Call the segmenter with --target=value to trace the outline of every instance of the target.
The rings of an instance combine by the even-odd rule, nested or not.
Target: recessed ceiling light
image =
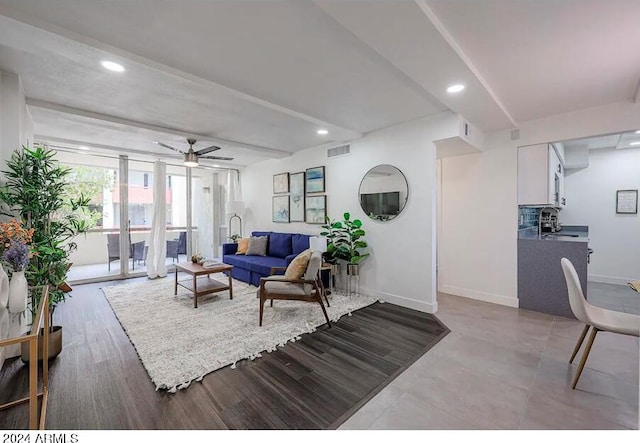
[[[219,168],[221,166],[217,164],[213,164],[212,166],[216,168]]]
[[[89,147],[85,146],[78,146],[77,149],[84,151],[89,151],[90,149]]]
[[[318,135],[326,135],[328,134],[328,130],[324,129],[318,129],[317,132]]]
[[[125,68],[120,64],[116,63],[117,62],[103,60],[102,62],[101,60],[101,65],[106,69],[115,72],[124,72]]]
[[[460,92],[465,89],[465,86],[462,84],[455,84],[448,87],[447,90],[448,93],[456,93]]]
[[[632,142],[631,141],[630,146],[640,146],[640,141],[635,141],[637,142]]]

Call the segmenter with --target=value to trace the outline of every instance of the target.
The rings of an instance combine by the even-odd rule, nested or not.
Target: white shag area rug
[[[259,317],[259,300],[256,296],[257,288],[233,279],[234,298],[230,301],[228,291],[199,297],[197,309],[193,307],[193,299],[190,292],[179,286],[178,295],[174,295],[174,278],[171,274],[165,278],[106,287],[102,289],[114,312],[137,352],[156,389],[166,389],[172,393],[188,387],[192,381],[201,381],[204,375],[230,364],[235,368],[235,363],[241,360],[259,358],[263,351],[271,352],[291,341],[299,340],[301,334],[313,332],[317,327],[326,323],[320,307],[317,303],[275,300],[273,308],[266,301],[262,327],[258,327]],[[346,295],[335,293],[328,297],[331,305],[327,310],[330,320],[334,322],[344,315],[374,303],[377,299],[362,295]],[[219,280],[226,283],[228,279],[222,276]]]

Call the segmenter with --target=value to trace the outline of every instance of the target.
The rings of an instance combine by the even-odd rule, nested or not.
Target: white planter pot
[[[0,308],[7,308],[8,304],[9,296],[9,278],[4,270],[2,265],[0,265]]]
[[[23,271],[15,271],[12,276],[9,286],[9,301],[8,305],[9,311],[13,314],[25,311],[27,309],[28,285],[26,278]]]

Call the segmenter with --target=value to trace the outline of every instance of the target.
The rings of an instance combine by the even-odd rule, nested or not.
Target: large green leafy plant
[[[72,240],[75,236],[88,231],[87,216],[87,209],[90,199],[81,195],[71,196],[72,186],[67,180],[71,170],[60,165],[55,156],[57,152],[39,147],[32,149],[24,147],[15,151],[7,162],[7,170],[3,171],[5,182],[0,188],[0,200],[3,204],[2,214],[18,217],[22,220],[22,225],[27,229],[33,228],[32,247],[32,257],[26,270],[25,275],[30,287],[49,286],[49,297],[52,315],[57,305],[65,300],[67,295],[64,289],[67,272],[70,266],[69,255],[78,247]],[[40,291],[32,291],[32,308],[38,305]]]
[[[337,260],[344,260],[349,264],[358,264],[370,254],[361,252],[360,250],[367,247],[367,243],[362,239],[365,235],[361,220],[357,219],[351,220],[351,213],[345,212],[342,221],[333,221],[328,217],[325,218],[325,224],[321,227],[325,230],[321,231],[321,235],[327,237],[327,252],[324,261],[333,262]]]

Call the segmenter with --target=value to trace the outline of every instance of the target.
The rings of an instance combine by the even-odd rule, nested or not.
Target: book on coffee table
[[[206,260],[202,262],[202,267],[205,268],[213,268],[222,264],[221,262],[211,259],[206,259]]]

